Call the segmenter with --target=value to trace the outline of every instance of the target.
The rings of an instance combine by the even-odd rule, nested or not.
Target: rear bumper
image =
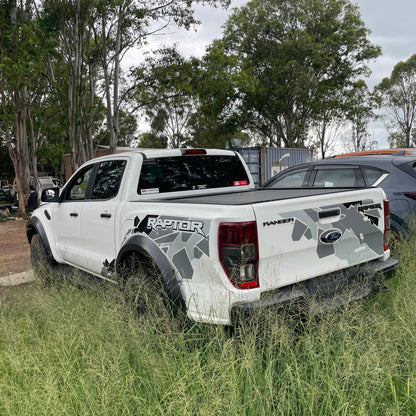
[[[262,293],[260,300],[253,302],[247,302],[234,304],[231,309],[232,321],[238,320],[239,316],[248,314],[257,309],[271,307],[301,300],[313,300],[316,307],[317,304],[319,312],[335,308],[377,292],[384,287],[383,281],[392,278],[397,268],[398,260],[390,258],[385,261],[378,260],[361,265],[345,269],[301,282],[293,284],[270,291]]]

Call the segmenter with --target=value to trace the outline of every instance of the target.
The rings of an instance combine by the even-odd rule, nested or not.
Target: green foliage
[[[398,147],[411,147],[412,144],[416,144],[414,134],[416,118],[416,53],[406,61],[397,63],[393,69],[390,78],[384,78],[380,84],[376,87],[376,91],[379,93],[385,107],[390,114],[392,120],[389,125],[389,141],[391,146]]]
[[[151,132],[147,132],[149,133],[143,133],[139,136],[139,140],[137,144],[138,149],[139,148],[157,148],[164,149],[168,147],[168,140],[167,138],[160,135],[155,134]]]
[[[110,291],[95,288],[80,290],[69,286],[53,287],[43,290],[34,285],[6,289],[0,293],[0,413],[10,415],[174,415],[369,415],[416,414],[416,319],[416,275],[415,260],[416,240],[412,239],[399,247],[400,265],[398,275],[388,283],[390,291],[317,317],[301,318],[295,310],[264,311],[240,323],[232,333],[219,326],[196,324],[182,325],[180,321],[162,322],[156,316],[136,316]]]
[[[231,140],[241,136],[241,130],[245,127],[245,123],[240,116],[236,103],[239,97],[238,85],[239,73],[234,69],[236,62],[235,57],[227,55],[222,41],[214,41],[201,60],[192,85],[193,91],[197,99],[198,107],[192,116],[189,123],[192,133],[190,144],[196,147],[213,147],[222,148],[230,144]]]
[[[132,70],[135,86],[130,96],[135,106],[143,111],[151,125],[151,132],[154,137],[159,136],[161,140],[168,139],[168,147],[178,147],[186,142],[189,134],[188,127],[188,121],[195,108],[194,101],[193,85],[195,74],[198,69],[197,60],[185,60],[175,48],[165,48],[159,50],[153,55],[147,57],[143,65]]]
[[[365,62],[380,55],[380,48],[371,44],[368,38],[368,31],[361,19],[357,6],[346,0],[259,0],[248,2],[247,6],[235,11],[226,24],[223,40],[227,54],[235,56],[238,61],[236,67],[241,76],[239,86],[242,113],[246,114],[253,128],[260,130],[271,143],[292,147],[296,145],[301,146],[304,142],[310,121],[319,115],[323,109],[340,107],[338,98],[355,78],[368,72]]]

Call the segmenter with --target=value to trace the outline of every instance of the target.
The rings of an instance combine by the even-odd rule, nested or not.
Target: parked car
[[[14,201],[13,200],[10,195],[10,193],[8,193],[2,189],[0,189],[0,205],[9,204]]]
[[[54,177],[50,177],[50,178],[54,184],[56,188],[57,187],[62,188],[64,186],[64,182],[63,181],[59,179]]]
[[[347,187],[352,188],[368,186],[379,186],[384,190],[390,202],[392,229],[400,234],[405,235],[409,228],[415,220],[416,208],[416,156],[384,155],[347,157],[322,160],[295,166],[277,174],[264,184],[264,188],[328,188]]]
[[[32,177],[31,175],[29,184],[38,190],[38,195],[41,195],[42,191],[49,188],[57,187],[51,178],[47,176],[38,177],[38,182],[36,187],[35,185],[35,181],[33,175]],[[12,197],[14,202],[14,206],[16,209],[19,205],[19,202],[17,190],[17,186],[16,179],[15,178],[13,184]]]
[[[12,201],[13,200],[12,195],[12,187],[9,183],[8,180],[4,179],[6,180],[0,180],[0,192],[2,200],[7,199],[8,201]]]

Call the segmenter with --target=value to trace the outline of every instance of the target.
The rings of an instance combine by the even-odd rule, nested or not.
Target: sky
[[[416,27],[415,23],[416,9],[416,2],[412,0],[352,0],[359,6],[362,19],[371,32],[370,39],[373,43],[381,46],[383,55],[368,64],[373,73],[366,81],[371,89],[385,77],[389,77],[395,65],[400,61],[406,60],[416,52]],[[232,12],[232,8],[244,6],[248,0],[232,0],[231,6],[227,11],[221,8],[205,7],[200,6],[196,7],[196,16],[202,23],[192,31],[172,29],[169,34],[158,36],[151,40],[149,48],[153,49],[156,47],[176,42],[180,51],[187,57],[194,56],[199,57],[203,55],[206,48],[215,38],[221,37],[222,31],[221,27]],[[388,147],[386,139],[387,134],[382,120],[372,124],[371,129],[373,139],[379,143],[378,147]],[[130,57],[127,64],[133,64]]]

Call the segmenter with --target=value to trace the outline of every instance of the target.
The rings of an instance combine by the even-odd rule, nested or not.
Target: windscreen
[[[144,160],[137,191],[140,195],[204,189],[249,185],[249,179],[243,165],[237,156],[189,155],[188,156],[156,158]]]

